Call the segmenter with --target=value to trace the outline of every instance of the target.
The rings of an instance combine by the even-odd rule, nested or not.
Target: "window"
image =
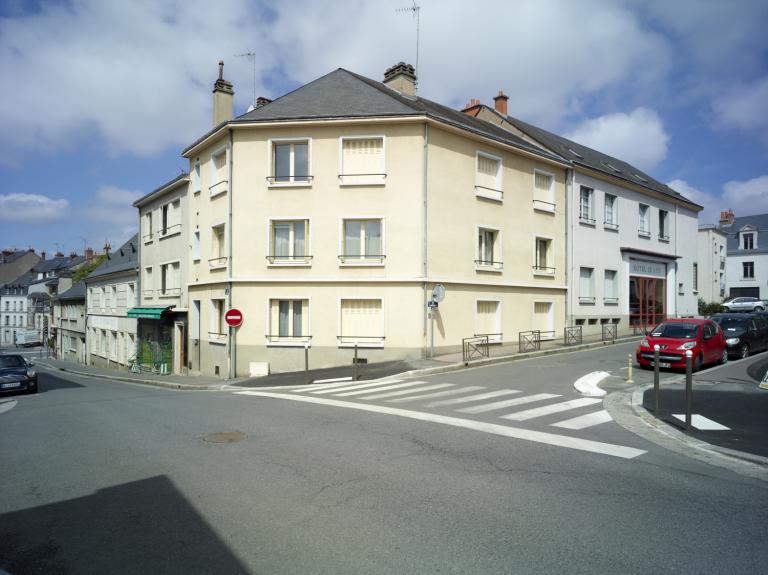
[[[695,262],[692,265],[693,270],[692,268],[693,275],[692,279],[693,291],[694,293],[698,292],[698,264],[699,263]]]
[[[357,345],[361,347],[380,347],[384,344],[382,305],[382,299],[342,299],[340,303],[341,312],[340,325],[339,345],[343,347]]]
[[[480,152],[476,153],[476,171],[475,188],[476,196],[501,201],[503,196],[502,187],[502,165],[501,158]]]
[[[488,336],[489,342],[501,342],[503,337],[501,326],[501,306],[499,301],[478,300],[476,304],[475,329],[475,336]]]
[[[618,215],[617,211],[618,199],[615,195],[605,194],[604,217],[604,227],[609,229],[618,230]]]
[[[228,188],[227,159],[227,148],[224,147],[211,154],[210,169],[211,173],[209,191],[211,197],[227,192]]]
[[[580,267],[580,280],[579,303],[594,303],[595,301],[593,285],[593,268]]]
[[[307,264],[312,259],[308,252],[309,220],[282,220],[271,222],[270,246],[268,260],[270,264]]]
[[[614,270],[606,270],[604,272],[604,303],[609,304],[618,304],[617,272]]]
[[[107,334],[106,330],[100,330],[101,354],[106,357],[108,353],[108,341]]]
[[[193,233],[192,244],[192,257],[193,261],[200,261],[200,231],[196,229]]]
[[[534,193],[533,206],[535,210],[554,213],[556,205],[555,202],[554,176],[552,174],[537,170],[534,170]]]
[[[296,344],[303,345],[310,340],[309,332],[308,315],[309,301],[305,299],[288,300],[272,299],[270,303],[270,330],[267,336],[268,344]]]
[[[382,264],[385,257],[383,253],[383,223],[381,219],[348,219],[343,221],[343,252],[340,258],[342,264],[357,263],[361,262],[366,263]]]
[[[681,281],[678,285],[678,294],[680,295],[684,295],[684,283],[682,282]]]
[[[177,261],[161,265],[161,295],[166,296],[177,296],[181,294],[180,277],[180,262]]]
[[[638,231],[639,235],[646,237],[650,237],[650,207],[647,205],[639,204],[639,226]]]
[[[501,249],[500,234],[499,230],[480,227],[477,233],[477,257],[475,261],[476,269],[484,271],[501,271],[503,267],[501,256]]]
[[[594,225],[595,221],[593,217],[593,197],[594,193],[593,189],[581,185],[580,191],[579,210],[579,216],[580,222],[585,224]]]
[[[111,330],[110,335],[110,358],[114,360],[118,359],[118,346],[117,333]]]
[[[176,200],[162,206],[161,211],[162,222],[161,234],[166,235],[179,232],[181,227],[180,222],[180,200]]]
[[[667,242],[669,241],[668,219],[668,212],[664,210],[659,210],[659,240]]]
[[[554,323],[553,306],[552,302],[534,302],[533,316],[532,321],[532,329],[540,332],[539,335],[541,339],[554,339]]]
[[[212,242],[211,253],[212,257],[209,261],[209,266],[214,269],[219,268],[224,268],[227,264],[227,260],[225,248],[225,224],[221,224],[212,227]]]
[[[151,242],[153,238],[153,215],[151,211],[148,211],[144,217],[144,234],[143,236],[145,243]]]
[[[201,308],[201,304],[200,300],[192,300],[191,319],[190,333],[190,337],[195,340],[200,340],[200,324]]]
[[[226,339],[227,333],[226,331],[227,327],[224,319],[225,309],[225,299],[210,299],[210,327],[209,334],[211,342],[221,342]]]
[[[754,249],[754,233],[742,233],[743,244],[742,249],[746,250],[750,250]]]
[[[754,279],[754,262],[742,262],[743,270],[743,279]]]
[[[143,293],[145,298],[150,298],[154,296],[154,292],[152,268],[153,267],[149,266],[144,268],[144,286]]]
[[[384,185],[386,176],[385,166],[384,139],[382,135],[375,137],[369,137],[341,138],[341,172],[339,176],[340,185]]]
[[[552,240],[548,238],[535,238],[535,262],[533,268],[535,274],[542,275],[553,275],[555,272],[555,268],[550,265],[553,259],[551,252]]]
[[[199,160],[197,160],[194,165],[191,176],[191,185],[193,193],[197,193],[200,192],[201,186],[201,168]]]
[[[309,184],[313,178],[309,173],[309,140],[302,140],[293,142],[272,141],[272,176],[268,177],[270,185],[301,184]]]

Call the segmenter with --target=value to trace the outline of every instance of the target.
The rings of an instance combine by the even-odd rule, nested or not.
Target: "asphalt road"
[[[179,392],[61,374],[41,373],[39,395],[0,398],[0,568],[12,574],[183,574],[552,573],[758,573],[768,564],[768,546],[763,542],[768,516],[768,484],[665,451],[608,421],[581,429],[556,428],[555,423],[602,406],[592,405],[525,420],[503,420],[492,413],[459,413],[460,405],[425,407],[422,400],[391,402],[404,396],[365,400],[359,394],[316,404],[313,399],[341,394],[280,391],[297,399],[228,392]],[[572,401],[572,380],[598,366],[611,367],[619,387],[624,349],[615,347],[438,376],[423,385],[483,387],[483,394],[514,388],[508,397],[547,393],[543,406]],[[620,456],[580,448],[600,444],[622,447]],[[426,419],[381,411],[385,407],[423,415]],[[493,434],[500,422],[517,436]],[[472,422],[470,428],[457,426],[453,419]],[[421,395],[456,389],[446,386]]]

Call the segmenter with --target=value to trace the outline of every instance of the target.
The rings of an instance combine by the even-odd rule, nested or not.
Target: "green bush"
[[[699,315],[708,316],[713,314],[725,312],[727,310],[720,303],[714,302],[707,303],[701,298],[699,298],[698,303],[698,307]]]

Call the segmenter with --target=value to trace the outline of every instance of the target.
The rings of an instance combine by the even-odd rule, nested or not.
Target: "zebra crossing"
[[[528,427],[550,427],[569,432],[581,432],[613,421],[610,414],[602,408],[602,399],[589,397],[565,398],[560,394],[542,392],[526,393],[518,389],[488,389],[482,385],[458,385],[453,383],[434,381],[405,381],[393,379],[385,381],[365,382],[340,382],[319,386],[311,385],[255,391],[241,391],[236,394],[293,400],[338,407],[344,407],[429,421],[572,448],[629,458],[636,457],[645,452],[641,450],[565,435],[511,426],[510,423],[523,423]]]

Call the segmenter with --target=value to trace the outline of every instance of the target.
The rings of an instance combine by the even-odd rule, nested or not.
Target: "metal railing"
[[[583,334],[581,325],[574,326],[565,326],[564,331],[563,343],[565,346],[574,345],[580,345],[583,341]]]
[[[664,242],[669,242],[670,240],[670,236],[665,234],[661,234],[661,232],[658,236],[658,240]]]
[[[383,263],[386,257],[386,254],[361,254],[355,255],[341,254],[337,256],[341,264],[352,263]]]
[[[541,339],[541,330],[533,330],[531,331],[519,332],[519,340],[518,344],[519,352],[522,353],[532,351],[537,351],[540,349]]]
[[[264,334],[268,344],[269,343],[290,343],[294,344],[299,343],[309,343],[313,337],[310,335],[294,335],[290,336],[277,334]]]
[[[579,296],[579,303],[584,304],[594,304],[595,302],[595,297],[593,296]]]
[[[491,268],[495,270],[503,270],[503,262],[499,261],[479,260],[474,260],[475,265],[478,267]]]
[[[273,255],[269,255],[265,257],[270,264],[281,263],[308,263],[312,260],[313,256],[309,255],[295,255],[291,256]]]
[[[281,175],[279,176],[267,176],[266,179],[269,184],[291,184],[296,183],[305,184],[310,183],[314,180],[312,175],[302,175],[298,176],[292,175]]]
[[[181,228],[181,224],[175,224],[170,226],[166,226],[165,228],[161,229],[160,234],[161,239],[165,236],[169,235],[176,232],[171,231],[178,228],[179,232]]]
[[[386,173],[357,173],[353,174],[338,174],[338,177],[342,184],[345,178],[368,177],[372,177],[377,176],[383,178],[381,179],[386,179],[387,175]]]
[[[602,330],[601,341],[615,341],[617,338],[617,332],[618,324],[602,324]]]
[[[619,298],[617,297],[605,297],[603,298],[604,304],[614,305],[619,303]]]
[[[351,346],[366,345],[370,346],[375,345],[383,345],[386,336],[364,336],[342,335],[337,335],[338,345],[343,346]]]
[[[145,242],[153,241],[152,240],[154,236],[154,234],[153,233],[149,233],[144,235],[143,234],[142,239]]]
[[[487,335],[482,336],[478,336],[462,339],[462,357],[465,364],[474,359],[489,357],[489,339]]]
[[[532,267],[534,272],[545,274],[554,275],[555,273],[555,268],[553,267],[535,265],[533,266]]]

